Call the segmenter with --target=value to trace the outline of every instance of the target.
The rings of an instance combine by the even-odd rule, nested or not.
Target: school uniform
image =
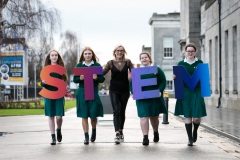
[[[44,106],[45,116],[53,117],[54,116],[62,116],[66,115],[64,113],[64,106],[65,102],[64,95],[63,97],[58,99],[54,99],[44,98]],[[57,91],[57,87],[51,86],[47,84],[43,83],[41,83],[42,87],[46,88],[48,90],[53,91]],[[62,76],[56,73],[50,73],[50,76],[53,77],[57,78],[62,79]]]
[[[103,117],[103,106],[98,93],[98,85],[99,83],[103,83],[105,79],[103,75],[97,75],[97,79],[95,80],[94,81],[94,100],[85,100],[84,85],[84,83],[88,83],[83,81],[85,80],[80,80],[80,76],[74,76],[74,80],[73,78],[74,83],[79,83],[79,86],[76,93],[77,109],[77,117],[86,118],[91,117],[89,118]],[[76,67],[85,67],[102,66],[98,63],[93,61],[89,64],[84,63],[86,62],[82,62],[78,63]]]
[[[204,99],[201,95],[200,82],[198,82],[198,83],[193,91],[185,84],[184,85],[184,98],[182,99],[177,99],[175,107],[175,110],[174,115],[178,116],[179,115],[184,115],[184,117],[189,118],[198,118],[203,117],[207,115],[206,110]],[[191,64],[187,63],[187,60],[185,59],[179,62],[178,65],[179,66],[183,66],[191,76],[194,72],[199,64],[203,63],[201,59],[195,58],[195,61]]]
[[[166,78],[164,73],[158,66],[158,70],[157,74],[149,74],[143,75],[142,74],[141,79],[156,78],[157,78],[157,85],[150,86],[146,86],[142,87],[142,91],[153,90],[154,90],[158,89],[161,93],[161,97],[144,99],[136,100],[136,103],[138,115],[140,117],[146,117],[159,116],[160,113],[167,113],[167,112],[164,99],[163,96],[163,92],[166,86]]]

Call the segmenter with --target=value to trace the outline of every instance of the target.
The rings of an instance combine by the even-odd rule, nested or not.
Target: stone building
[[[176,65],[181,58],[181,54],[179,45],[178,43],[180,35],[180,13],[178,12],[173,12],[175,13],[161,14],[153,13],[152,17],[150,18],[149,23],[151,26],[151,39],[152,37],[151,43],[152,41],[151,50],[151,55],[153,60],[153,64],[158,66],[163,69],[164,72],[166,76],[167,81],[167,85],[165,91],[168,91],[173,97],[174,92],[173,77],[172,79],[173,71],[172,66]],[[142,48],[145,49],[146,51],[146,48]]]
[[[195,44],[198,49],[200,49],[200,43],[199,39],[201,26],[200,17],[200,1],[202,0],[181,0],[180,7],[181,11],[179,12],[181,13],[180,18],[180,38],[179,42],[182,54],[183,59],[184,57],[184,48],[186,44],[187,43],[191,42]],[[198,57],[201,58],[201,52],[202,51],[198,50]]]
[[[151,54],[151,47],[146,47],[144,44],[142,47],[142,52],[147,52]]]
[[[205,99],[207,105],[215,106],[232,109],[240,110],[240,96],[238,92],[240,91],[240,28],[240,0],[181,0],[181,35],[179,43],[182,49],[188,42],[195,42],[199,50],[198,55],[204,62],[209,63],[210,77],[212,86],[211,87],[211,97]]]

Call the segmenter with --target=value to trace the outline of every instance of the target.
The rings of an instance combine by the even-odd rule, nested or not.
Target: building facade
[[[200,15],[200,1],[202,0],[181,0],[180,7],[181,11],[179,12],[181,13],[180,18],[181,19],[180,22],[181,25],[180,30],[180,38],[179,42],[182,54],[183,59],[184,57],[184,49],[187,43],[191,42],[195,44],[198,49],[200,49],[200,43],[199,38],[201,26]],[[201,50],[198,50],[198,57],[201,58]]]
[[[147,52],[151,54],[151,47],[146,47],[144,44],[142,47],[142,52]]]
[[[240,96],[239,94],[240,88],[240,22],[240,0],[181,0],[181,31],[180,44],[183,48],[186,42],[193,42],[197,44],[201,54],[197,55],[205,62],[209,64],[210,75],[211,83],[211,97],[205,99],[207,105],[215,106],[232,109],[240,110]],[[196,31],[195,38],[191,37],[192,32],[191,31],[195,29],[200,31],[198,35]],[[194,14],[190,11],[195,7],[195,12],[200,12]],[[199,22],[199,27],[196,29],[197,25]],[[195,19],[191,17],[195,15]],[[190,12],[186,12],[187,9]]]
[[[176,12],[175,13],[161,14],[153,13],[152,17],[150,18],[149,23],[151,26],[151,39],[152,37],[151,43],[152,41],[151,50],[151,55],[153,60],[153,64],[158,66],[163,69],[164,72],[166,76],[167,81],[167,85],[165,91],[169,92],[170,96],[174,94],[173,75],[173,66],[178,64],[177,63],[181,60],[181,55],[180,48],[178,43],[180,35],[180,13]]]

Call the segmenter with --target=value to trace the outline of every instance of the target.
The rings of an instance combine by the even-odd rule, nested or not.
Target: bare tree
[[[0,19],[2,28],[0,30],[0,43],[4,37],[2,34],[4,29],[6,35],[8,39],[14,39],[18,42],[22,43],[20,38],[23,37],[28,47],[29,75],[33,75],[33,71],[32,67],[34,63],[37,63],[37,74],[39,77],[39,73],[42,67],[42,62],[45,56],[45,55],[54,44],[53,38],[53,34],[59,30],[61,26],[61,20],[60,15],[57,9],[53,7],[49,4],[43,4],[41,0],[0,0]],[[14,34],[11,33],[7,31],[12,29],[14,30]],[[9,40],[5,42],[10,43]],[[33,77],[29,77],[30,79]]]
[[[76,65],[78,60],[77,58],[78,58],[79,43],[79,41],[76,33],[71,31],[67,31],[60,35],[62,42],[60,47],[60,51],[63,55],[63,57],[67,71],[68,75],[72,75],[73,73],[73,69]]]
[[[3,9],[6,5],[8,1],[9,0],[0,0],[0,20],[1,24],[0,29],[0,43],[2,43],[3,32],[3,28],[2,23],[3,25],[2,21],[3,23],[2,11]]]
[[[41,43],[38,45],[41,45],[42,41],[46,41],[47,40],[50,45],[53,41],[53,32],[60,28],[61,24],[61,21],[59,13],[54,7],[48,7],[41,2],[41,0],[8,0],[8,2],[5,7],[3,11],[3,14],[4,20],[8,21],[11,24],[21,24],[24,26],[16,28],[19,37],[25,37],[26,40],[29,45],[33,45],[35,43]],[[37,46],[35,47],[39,47],[41,46]]]
[[[45,61],[46,52],[48,52],[52,47],[50,45],[46,44],[42,50],[36,50],[38,49],[31,48],[27,50],[28,58],[28,65],[29,71],[28,69],[29,82],[32,82],[34,79],[34,65],[36,65],[36,79],[39,80],[40,80],[40,73],[42,69],[44,61]]]

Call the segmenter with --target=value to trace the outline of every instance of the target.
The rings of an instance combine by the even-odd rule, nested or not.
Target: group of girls
[[[84,133],[84,144],[88,145],[90,141],[93,142],[96,140],[96,135],[97,117],[103,117],[103,105],[98,93],[98,87],[99,83],[103,83],[105,79],[104,76],[111,70],[111,76],[109,94],[113,110],[113,120],[115,132],[115,136],[114,140],[115,144],[119,144],[124,141],[124,134],[123,132],[125,120],[125,112],[130,95],[131,81],[131,71],[134,67],[130,59],[125,58],[127,53],[125,49],[122,45],[117,45],[113,51],[113,59],[107,62],[107,63],[103,69],[103,74],[99,75],[93,74],[94,88],[94,100],[85,100],[84,83],[84,75],[74,76],[73,81],[79,85],[76,94],[76,99],[77,117],[82,118],[82,125]],[[160,97],[136,100],[137,112],[140,119],[140,124],[143,135],[142,145],[149,145],[149,120],[153,130],[153,142],[159,142],[159,134],[158,130],[159,124],[159,113],[167,113],[163,96],[163,92],[166,86],[166,78],[163,70],[159,67],[157,67],[157,74],[148,74],[140,76],[142,79],[153,78],[157,78],[157,84],[152,86],[146,86],[142,88],[143,91],[152,90],[159,90],[159,96]],[[198,84],[194,91],[190,90],[188,86],[184,86],[184,92],[185,98],[177,100],[175,108],[175,116],[184,115],[185,119],[185,125],[188,137],[188,146],[192,146],[197,140],[197,131],[201,121],[201,117],[206,116],[206,110],[204,100],[201,96],[200,91],[200,85]],[[62,140],[62,131],[61,131],[64,113],[64,97],[57,99],[52,99],[44,98],[44,103],[45,115],[48,116],[49,125],[51,133],[51,145],[56,145],[56,141],[61,142]],[[181,60],[178,64],[184,67],[191,76],[193,74],[198,64],[203,63],[200,59],[196,58],[196,54],[197,50],[195,44],[190,43],[185,46],[185,59]],[[85,47],[82,51],[79,61],[76,67],[88,67],[101,66],[98,61],[99,59],[90,47]],[[55,50],[51,50],[47,55],[44,66],[51,65],[60,65],[64,67],[64,63],[59,53]],[[148,67],[152,65],[152,60],[151,55],[147,52],[143,52],[138,56],[142,67]],[[52,72],[50,76],[61,79],[67,82],[67,74],[60,75]],[[46,84],[46,80],[42,80],[42,86],[49,90],[54,91],[58,88]],[[90,118],[91,124],[91,137],[89,137],[89,129],[88,118]],[[55,116],[57,126],[55,135]],[[174,74],[172,78],[177,78]],[[67,85],[66,92],[69,88]],[[193,125],[195,129],[191,129]]]

